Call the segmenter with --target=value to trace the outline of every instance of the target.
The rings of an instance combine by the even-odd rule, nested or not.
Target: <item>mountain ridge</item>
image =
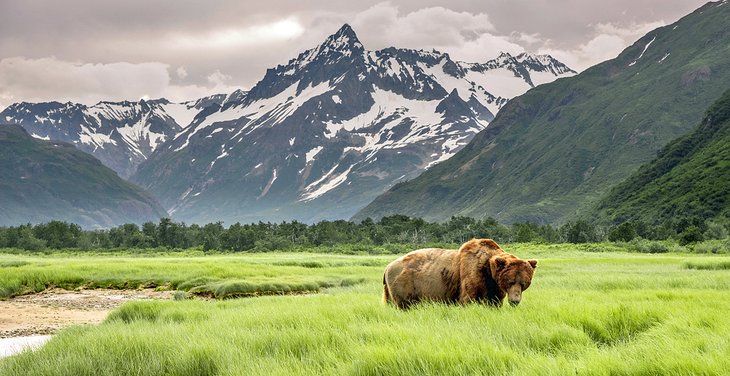
[[[590,68],[573,77],[564,78],[535,88],[507,103],[488,127],[452,158],[433,167],[417,178],[393,188],[379,197],[352,218],[356,220],[399,213],[431,220],[442,220],[453,215],[463,215],[481,218],[490,216],[507,223],[527,221],[558,224],[569,220],[614,184],[654,157],[654,153],[668,142],[690,130],[687,124],[697,123],[704,110],[730,83],[725,73],[730,71],[727,57],[730,53],[728,25],[729,8],[719,3],[709,3],[674,23],[649,32],[614,58]]]
[[[0,113],[0,119],[4,122],[18,124],[24,127],[30,134],[39,139],[68,142],[75,145],[79,149],[95,156],[121,176],[126,178],[132,175],[139,163],[146,159],[158,146],[184,129],[196,115],[207,107],[222,100],[224,96],[215,95],[181,103],[173,103],[163,98],[154,100],[126,101],[100,101],[91,106],[70,102],[62,103],[57,101],[36,103],[22,102],[12,104]]]
[[[688,218],[699,218],[703,220],[730,219],[730,182],[727,178],[730,174],[730,90],[727,90],[707,111],[702,121],[689,133],[671,142],[659,151],[657,158],[644,165],[627,179],[614,187],[599,201],[594,209],[583,214],[599,222],[619,223],[638,220],[656,225],[671,219]]]

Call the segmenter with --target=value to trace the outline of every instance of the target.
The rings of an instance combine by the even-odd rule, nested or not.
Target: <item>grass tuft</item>
[[[0,261],[0,268],[5,268],[18,267],[31,264],[29,262],[20,260],[8,260],[4,261]]]
[[[730,260],[726,261],[714,262],[709,263],[707,262],[684,262],[683,267],[687,269],[702,270],[730,270]]]

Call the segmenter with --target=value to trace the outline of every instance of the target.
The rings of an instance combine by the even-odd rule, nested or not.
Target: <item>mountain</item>
[[[93,155],[126,179],[135,172],[138,165],[166,140],[181,132],[183,128],[191,123],[194,116],[211,105],[218,105],[225,99],[226,95],[216,95],[185,103],[172,103],[165,99],[134,102],[100,102],[92,106],[75,103],[48,102],[44,103],[17,103],[10,106],[0,113],[0,121],[22,125],[32,136],[40,139],[72,143],[81,150]]]
[[[587,215],[592,218],[618,223],[630,220],[641,220],[648,223],[660,223],[671,218],[699,217],[705,219],[730,218],[730,145],[730,89],[710,107],[701,123],[688,134],[673,141],[661,150],[655,160],[643,166],[627,179],[613,188]]]
[[[147,221],[156,221],[167,215],[164,209],[147,193],[138,187],[119,178],[117,174],[92,156],[78,150],[72,144],[40,140],[32,137],[19,125],[1,125],[0,130],[0,226],[47,222],[51,220],[62,220],[75,223],[88,228],[109,227],[125,223],[141,223]]]
[[[366,50],[349,25],[345,25],[321,44],[272,69],[250,91],[230,96],[218,106],[212,106],[199,114],[188,127],[153,153],[138,169],[132,180],[156,195],[176,219],[188,222],[282,220],[316,221],[323,219],[348,218],[395,182],[415,177],[429,167],[452,156],[493,119],[494,115],[509,98],[542,83],[576,73],[550,56],[500,54],[496,59],[480,64],[457,62],[445,53],[392,48],[375,51]]]
[[[573,217],[578,210],[588,207],[612,186],[626,178],[643,164],[654,158],[658,150],[672,140],[686,133],[701,119],[703,112],[730,84],[730,6],[723,2],[707,4],[673,24],[651,31],[615,58],[588,69],[578,75],[539,86],[508,102],[489,126],[452,158],[433,167],[416,179],[396,185],[354,216],[355,220],[398,213],[440,221],[454,215],[495,218],[503,222],[531,221],[541,223],[561,223]]]

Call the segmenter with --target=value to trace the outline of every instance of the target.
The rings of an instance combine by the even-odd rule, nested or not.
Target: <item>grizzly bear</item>
[[[499,307],[506,295],[514,307],[521,301],[522,292],[530,286],[537,260],[523,260],[503,251],[497,243],[490,239],[472,239],[461,246],[459,250],[452,250],[432,248],[413,251],[393,261],[386,267],[383,279],[384,287],[383,300],[403,309],[420,301],[456,303],[480,302]]]

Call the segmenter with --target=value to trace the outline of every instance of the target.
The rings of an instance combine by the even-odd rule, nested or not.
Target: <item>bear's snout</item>
[[[508,299],[510,303],[513,307],[518,305],[520,303],[521,299],[522,287],[518,284],[514,285],[508,289]]]

